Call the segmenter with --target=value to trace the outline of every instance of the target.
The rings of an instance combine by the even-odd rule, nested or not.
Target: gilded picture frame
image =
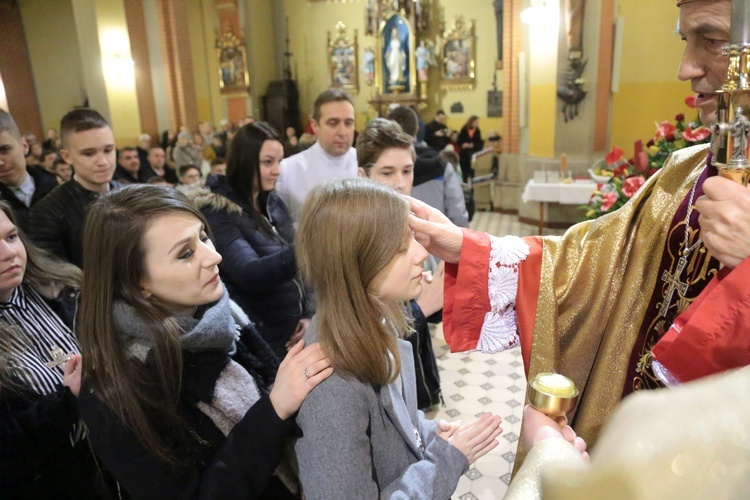
[[[330,81],[330,86],[344,89],[351,93],[357,93],[359,89],[359,80],[358,75],[359,71],[358,56],[357,30],[354,30],[354,34],[353,41],[350,41],[346,32],[346,27],[343,22],[338,22],[335,28],[335,36],[332,37],[329,30],[327,40],[328,49],[327,51]]]
[[[458,17],[451,28],[443,33],[440,39],[440,60],[441,87],[446,89],[461,90],[470,90],[474,88],[476,82],[475,73],[475,54],[476,40],[474,23],[471,21],[465,22],[462,17]]]
[[[250,92],[249,75],[246,50],[243,40],[234,35],[231,31],[226,31],[217,39],[216,46],[216,54],[218,66],[219,92],[222,96],[231,97],[248,97]]]
[[[414,55],[415,45],[415,38],[413,28],[407,18],[401,14],[394,11],[387,15],[381,23],[377,34],[376,65],[376,79],[378,87],[383,95],[395,94],[414,95],[417,90],[416,68]]]

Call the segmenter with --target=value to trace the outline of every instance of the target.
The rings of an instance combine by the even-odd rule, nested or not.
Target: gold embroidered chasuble
[[[614,213],[573,226],[561,237],[543,237],[541,276],[528,371],[531,377],[538,372],[554,370],[572,378],[583,393],[573,420],[576,431],[592,446],[601,428],[620,401],[635,343],[647,313],[650,298],[662,279],[660,265],[675,214],[698,178],[706,163],[708,147],[704,145],[684,149],[672,154],[661,171],[651,178],[630,202]]]

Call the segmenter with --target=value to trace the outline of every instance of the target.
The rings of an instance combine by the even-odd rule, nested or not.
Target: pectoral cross
[[[67,362],[71,358],[73,354],[72,352],[67,354],[59,347],[54,347],[50,352],[51,358],[52,356],[52,361],[44,363],[50,368],[54,368]]]
[[[668,272],[668,270],[664,270],[662,277],[663,282],[668,285],[667,293],[665,297],[659,312],[661,316],[666,317],[668,309],[672,300],[675,290],[684,296],[688,288],[688,284],[679,281],[679,278],[687,264],[687,260],[686,256],[681,256],[678,261],[678,264],[673,275]]]

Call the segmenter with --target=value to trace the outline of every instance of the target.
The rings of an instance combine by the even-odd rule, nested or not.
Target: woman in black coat
[[[472,115],[467,121],[460,131],[458,141],[460,148],[460,165],[464,182],[468,182],[473,177],[473,173],[471,165],[471,159],[474,153],[482,151],[483,147],[483,142],[480,129],[478,128],[479,119],[476,115]]]
[[[215,236],[217,249],[225,257],[219,268],[230,295],[244,310],[280,359],[302,337],[314,312],[311,301],[298,273],[294,250],[294,236],[293,221],[287,208],[273,190],[280,171],[279,163],[284,155],[283,145],[274,130],[266,122],[254,122],[241,128],[233,138],[227,160],[227,176],[210,176],[205,185],[213,194],[189,195],[205,215]]]
[[[28,241],[17,227],[11,207],[0,201],[0,496],[7,498],[59,498],[71,496],[106,495],[92,455],[78,414],[77,401],[80,384],[80,357],[78,343],[72,331],[81,274],[80,270],[73,265],[60,262]]]
[[[103,196],[89,208],[86,223],[84,278],[78,326],[84,359],[79,405],[81,416],[87,425],[92,449],[123,489],[134,498],[286,498],[295,495],[295,474],[282,458],[287,438],[295,431],[294,416],[308,392],[332,372],[322,351],[313,346],[303,349],[304,341],[295,345],[280,364],[238,308],[232,304],[219,277],[220,254],[215,251],[205,218],[184,196],[172,188],[148,185],[131,185]]]

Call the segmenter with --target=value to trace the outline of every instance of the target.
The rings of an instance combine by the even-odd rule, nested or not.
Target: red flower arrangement
[[[635,141],[633,158],[626,160],[623,151],[615,146],[604,158],[605,166],[594,168],[592,172],[598,180],[606,176],[608,180],[599,183],[588,204],[583,207],[586,219],[593,219],[616,210],[622,206],[638,192],[648,178],[660,170],[671,153],[683,148],[708,142],[711,134],[709,129],[698,121],[686,123],[684,114],[675,115],[675,123],[665,121],[656,124],[656,130],[654,138],[648,141],[644,150],[642,140]],[[686,96],[685,103],[691,109],[695,108],[695,96]]]

